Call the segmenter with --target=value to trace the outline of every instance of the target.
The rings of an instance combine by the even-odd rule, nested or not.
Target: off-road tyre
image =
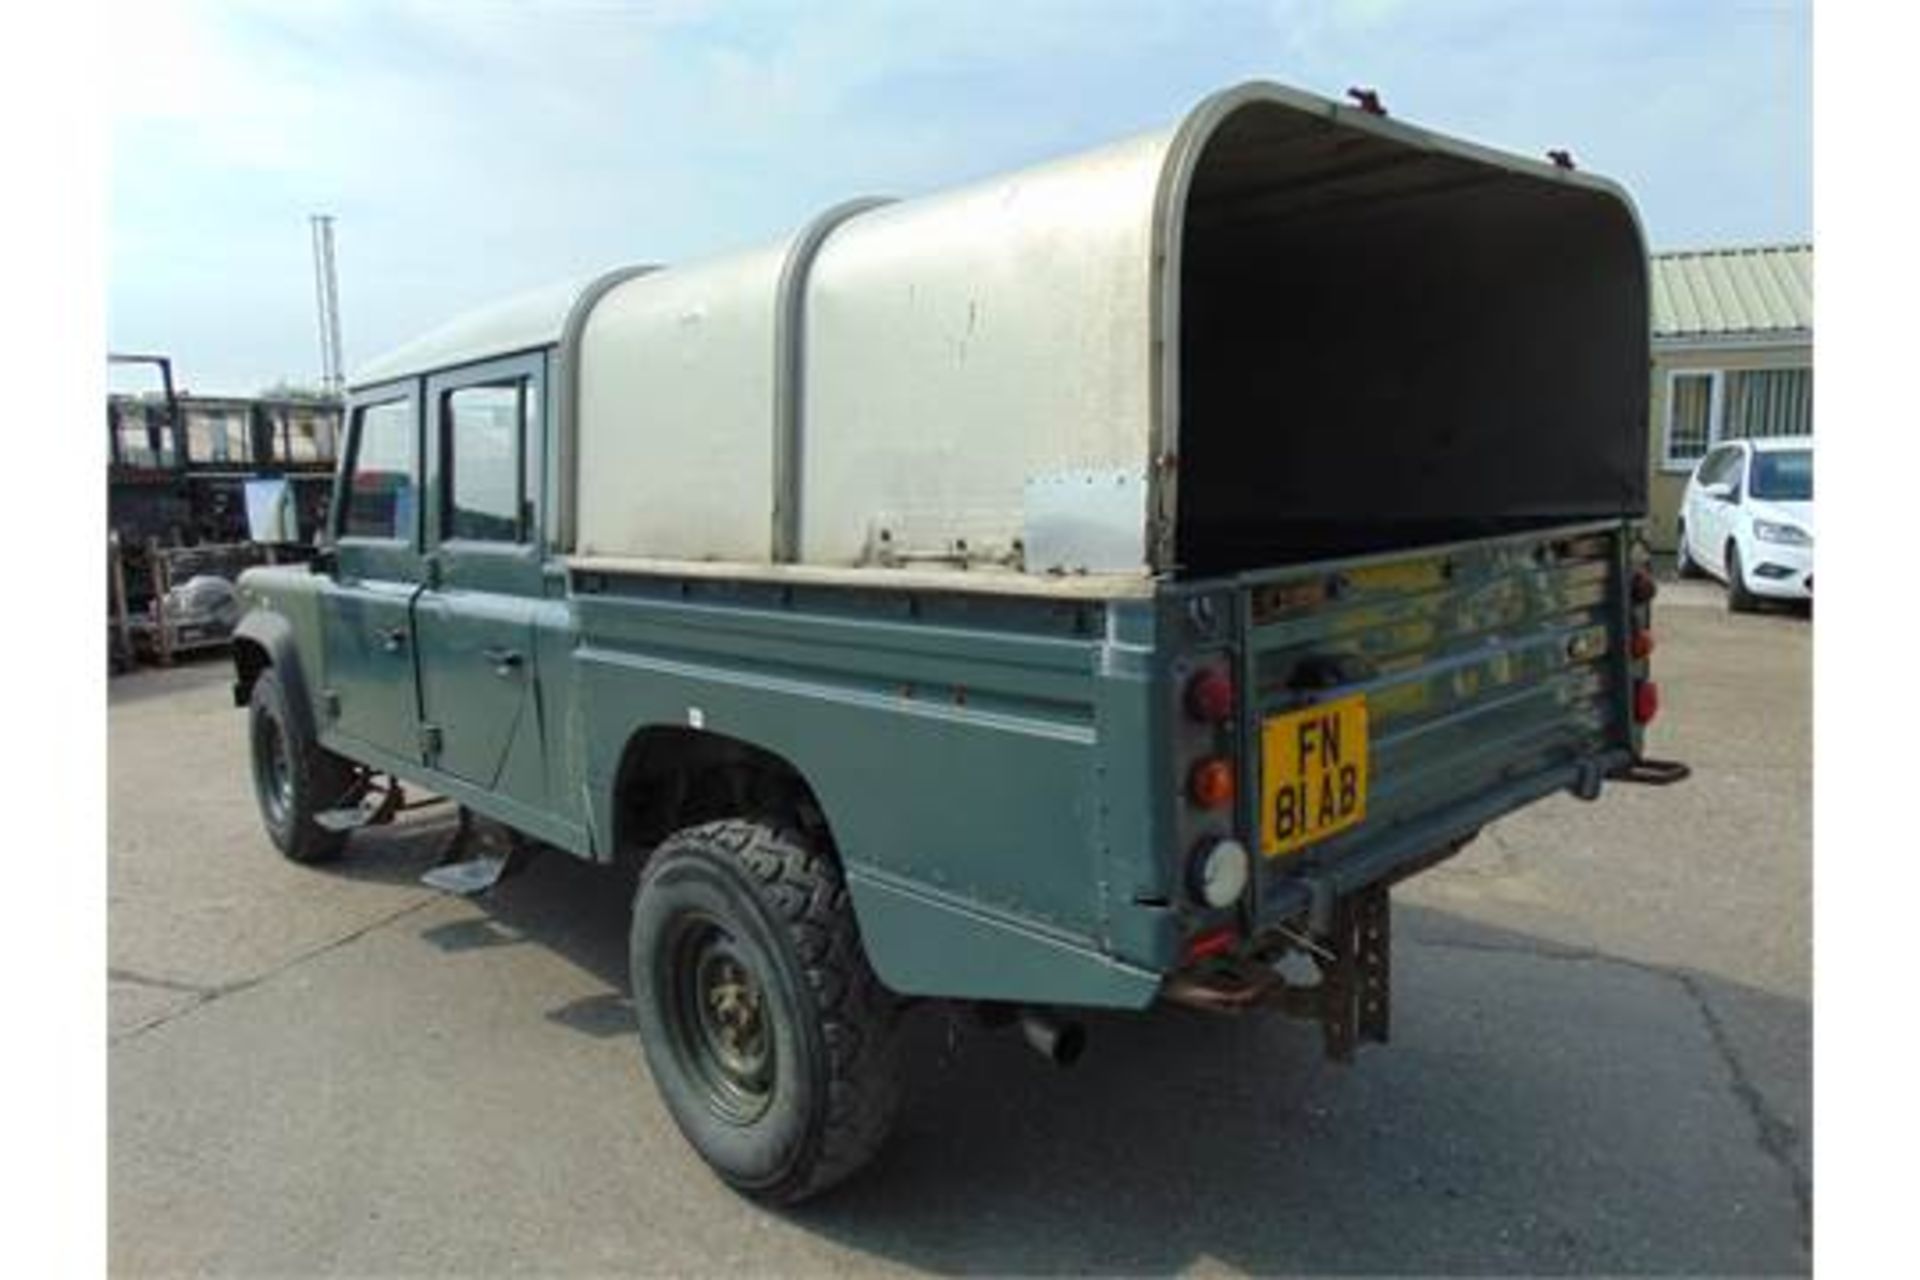
[[[794,1204],[838,1184],[868,1162],[885,1142],[900,1098],[895,1040],[900,1004],[880,983],[865,958],[841,870],[831,855],[797,832],[753,820],[731,819],[691,827],[669,837],[651,857],[637,891],[630,935],[631,981],[643,1049],[658,1091],[683,1135],[723,1181],[750,1197],[772,1204]],[[741,1009],[739,970],[753,979],[757,1014],[727,1022],[720,1008]]]
[[[337,858],[345,847],[346,833],[323,829],[314,822],[315,813],[338,805],[353,783],[352,765],[322,748],[304,729],[301,721],[289,713],[286,694],[272,668],[258,674],[251,691],[249,707],[249,749],[255,798],[271,840],[284,856],[297,863],[312,864]]]
[[[1679,578],[1693,580],[1705,577],[1705,572],[1689,553],[1685,525],[1682,521],[1677,527],[1676,573]]]
[[[1737,545],[1730,540],[1727,545],[1725,559],[1727,578],[1727,600],[1729,612],[1744,613],[1755,610],[1759,600],[1747,587]]]

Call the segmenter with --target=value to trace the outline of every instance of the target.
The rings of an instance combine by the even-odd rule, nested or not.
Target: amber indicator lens
[[[1636,630],[1632,635],[1630,641],[1630,653],[1635,660],[1643,660],[1647,658],[1655,651],[1655,640],[1653,634],[1647,630]]]
[[[1188,790],[1190,799],[1197,806],[1206,809],[1217,809],[1226,807],[1233,801],[1235,793],[1235,780],[1233,767],[1227,759],[1214,757],[1198,762],[1190,772]]]

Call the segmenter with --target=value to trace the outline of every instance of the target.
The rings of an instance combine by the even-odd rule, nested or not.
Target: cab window
[[[534,509],[527,457],[528,426],[536,414],[531,379],[521,377],[459,387],[441,397],[442,460],[442,539],[516,544],[533,541]]]
[[[362,406],[355,410],[352,455],[343,496],[345,505],[340,524],[342,536],[382,539],[409,539],[413,533],[417,510],[415,485],[417,443],[412,402],[404,397]]]

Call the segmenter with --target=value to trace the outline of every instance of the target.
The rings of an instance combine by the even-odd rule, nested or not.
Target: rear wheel
[[[773,1203],[792,1203],[821,1192],[855,1172],[877,1152],[890,1129],[899,1094],[893,1041],[898,1008],[865,961],[839,867],[798,834],[753,821],[727,820],[694,827],[671,836],[652,857],[636,897],[630,941],[633,992],[644,1052],[657,1087],[681,1132],[724,1181],[750,1196]]]
[[[276,847],[291,861],[316,864],[339,856],[347,835],[324,829],[314,821],[315,813],[338,804],[352,783],[352,765],[320,747],[289,712],[286,694],[271,668],[256,677],[249,703],[249,741],[255,795],[263,822]]]
[[[1730,612],[1740,613],[1753,610],[1757,604],[1757,598],[1747,587],[1743,567],[1736,543],[1729,541],[1726,550],[1728,605]]]

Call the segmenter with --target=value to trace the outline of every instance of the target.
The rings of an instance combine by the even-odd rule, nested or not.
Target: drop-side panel
[[[887,593],[577,572],[573,595],[582,641],[573,658],[598,847],[612,848],[621,822],[614,794],[626,745],[645,729],[684,728],[743,741],[784,758],[807,779],[831,827],[869,954],[882,979],[902,994],[1140,1006],[1151,1000],[1158,979],[1108,955],[1107,809],[1103,783],[1102,606],[1092,603]]]

